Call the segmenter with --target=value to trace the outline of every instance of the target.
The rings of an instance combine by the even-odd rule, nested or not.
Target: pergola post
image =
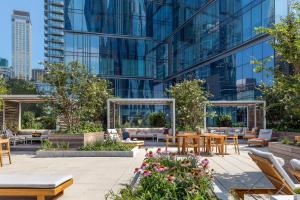
[[[18,105],[19,106],[18,111],[18,129],[20,132],[21,128],[21,121],[22,107],[22,103],[19,102]]]
[[[2,127],[2,131],[5,131],[6,127],[6,124],[5,119],[6,121],[5,116],[5,102],[3,99],[3,118]]]
[[[171,105],[172,103],[172,134],[174,138],[173,139],[173,143],[175,143],[176,128],[176,123],[175,119],[176,121],[175,116],[175,101],[173,98]]]
[[[108,98],[107,103],[107,129],[110,129],[110,101]]]
[[[266,102],[264,102],[263,105],[263,118],[264,122],[263,123],[264,129],[266,129]]]
[[[206,132],[207,128],[207,118],[206,113],[207,115],[207,109],[206,111],[207,108],[205,104],[204,107],[204,132]]]
[[[256,105],[254,105],[254,127],[257,128],[257,118]]]

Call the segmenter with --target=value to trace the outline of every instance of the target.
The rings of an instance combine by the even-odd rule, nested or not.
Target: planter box
[[[293,159],[300,159],[300,147],[295,146],[291,145],[288,145],[277,142],[270,142],[269,144],[269,148],[270,152],[271,152],[276,156],[283,158],[285,161],[285,166],[290,166],[290,160]]]
[[[284,137],[288,137],[290,140],[294,141],[295,137],[296,136],[300,136],[300,133],[298,132],[294,132],[278,131],[274,131],[273,133],[273,137],[278,138]]]
[[[134,147],[131,151],[84,151],[68,150],[62,151],[64,150],[57,150],[59,151],[51,150],[48,151],[40,150],[36,152],[36,157],[40,158],[59,157],[135,157],[139,150],[139,148],[138,147]]]
[[[75,134],[50,134],[48,137],[49,141],[50,141],[54,144],[60,143],[62,142],[69,143],[69,147],[72,148],[79,148],[86,145],[86,144],[93,143],[99,140],[104,140],[104,132],[92,132],[94,133]]]

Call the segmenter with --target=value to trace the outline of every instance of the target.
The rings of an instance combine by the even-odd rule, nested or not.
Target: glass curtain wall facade
[[[267,64],[271,67],[275,66],[274,51],[268,42],[271,38],[267,35],[257,33],[254,28],[262,26],[270,26],[279,18],[279,14],[287,13],[289,0],[147,0],[45,0],[46,29],[46,59],[50,62],[68,62],[77,60],[86,65],[91,73],[100,77],[109,79],[112,83],[116,96],[123,98],[150,98],[165,97],[165,89],[174,84],[186,79],[205,79],[207,87],[213,96],[212,100],[244,100],[255,99],[259,95],[256,86],[261,82],[271,83],[273,76],[266,71],[258,73],[253,72],[254,67],[250,61],[254,59],[262,60],[266,58],[273,57]]]

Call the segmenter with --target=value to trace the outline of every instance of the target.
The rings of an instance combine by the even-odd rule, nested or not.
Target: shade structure
[[[266,128],[266,103],[265,101],[255,100],[243,100],[239,101],[210,101],[209,103],[211,107],[218,107],[216,106],[223,107],[247,107],[247,127],[250,128],[256,127],[259,128]],[[206,122],[206,118],[204,118],[204,129],[206,130],[207,123]],[[208,108],[205,108],[205,113],[207,109]]]
[[[125,105],[165,105],[170,106],[172,124],[171,122],[172,128],[172,133],[174,137],[175,135],[176,126],[175,121],[176,117],[175,116],[175,99],[169,98],[131,98],[133,99],[127,98],[112,98],[107,100],[107,127],[108,129],[113,128],[115,128],[115,121],[116,115],[115,117],[116,106]],[[112,115],[114,116],[111,116],[111,110],[112,111]]]

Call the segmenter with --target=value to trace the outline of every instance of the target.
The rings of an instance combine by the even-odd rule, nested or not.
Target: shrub
[[[92,144],[88,144],[85,146],[80,148],[80,150],[85,151],[129,151],[133,149],[134,147],[134,145],[123,144],[122,142],[116,140],[108,139],[103,141],[98,141]]]
[[[63,141],[59,143],[57,143],[56,147],[58,148],[56,149],[63,150],[68,150],[69,148],[69,143]]]
[[[54,146],[52,142],[48,140],[43,140],[45,141],[42,141],[41,145],[41,149],[44,150],[49,150],[53,149]]]
[[[232,125],[232,121],[230,120],[232,120],[230,115],[220,115],[222,116],[218,116],[216,120],[217,126],[222,127],[231,127]]]
[[[166,125],[166,117],[164,113],[162,112],[154,112],[149,115],[150,126],[153,127],[165,127]]]
[[[282,138],[281,141],[282,144],[292,144],[292,141],[291,143],[290,139],[286,136]]]
[[[147,152],[146,157],[140,168],[135,168],[135,174],[140,176],[139,182],[134,186],[127,185],[126,187],[121,190],[119,194],[111,192],[106,195],[106,199],[117,200],[158,200],[162,199],[183,200],[212,200],[218,198],[213,194],[212,181],[212,170],[209,170],[208,165],[208,160],[206,159],[201,160],[197,157],[191,154],[187,157],[182,159],[177,159],[172,153],[162,153],[160,149],[158,149],[156,155],[151,151]]]

